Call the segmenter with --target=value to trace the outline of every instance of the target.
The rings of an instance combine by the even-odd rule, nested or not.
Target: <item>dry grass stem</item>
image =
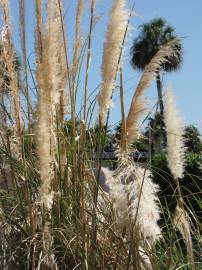
[[[83,6],[83,0],[78,0],[77,9],[76,21],[75,28],[75,34],[74,51],[73,60],[72,75],[74,79],[76,77],[76,73],[78,69],[79,61],[79,53],[82,46],[81,30],[80,30],[82,14]]]

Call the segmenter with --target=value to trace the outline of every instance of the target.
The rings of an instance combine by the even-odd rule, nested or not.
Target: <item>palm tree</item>
[[[152,58],[164,44],[170,41],[176,37],[175,30],[171,26],[167,25],[166,21],[162,18],[155,18],[150,22],[145,24],[140,27],[141,30],[139,35],[134,41],[131,50],[132,60],[131,58],[131,63],[134,69],[144,70],[145,66],[150,62]],[[162,88],[160,74],[161,70],[168,72],[175,71],[180,68],[182,61],[182,46],[180,41],[178,41],[176,47],[176,52],[174,56],[170,57],[166,63],[161,65],[161,69],[156,72],[156,78],[158,97],[158,101],[160,108],[160,112],[162,116],[164,109],[163,107],[162,92]]]

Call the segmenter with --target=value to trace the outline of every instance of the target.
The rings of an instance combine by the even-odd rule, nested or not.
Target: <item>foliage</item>
[[[200,154],[202,151],[202,145],[199,132],[195,126],[194,125],[190,125],[190,126],[185,127],[184,137],[185,139],[185,145],[187,149],[188,152],[192,152],[198,154]]]
[[[133,67],[141,70],[145,68],[148,64],[152,58],[165,43],[175,38],[176,37],[175,30],[171,26],[167,25],[166,21],[162,18],[155,18],[150,22],[145,24],[140,27],[140,33],[138,38],[134,40],[133,45],[131,49],[132,58],[131,62]],[[162,66],[162,70],[169,71],[175,70],[181,66],[182,60],[182,46],[180,42],[176,46],[176,55],[170,58],[169,61]]]

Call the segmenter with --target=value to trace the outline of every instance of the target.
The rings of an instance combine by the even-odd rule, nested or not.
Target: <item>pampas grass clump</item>
[[[129,2],[122,0],[113,0],[103,51],[100,55],[102,62],[102,80],[94,83],[100,86],[93,90],[91,67],[96,61],[90,61],[94,56],[94,30],[102,16],[97,16],[99,6],[95,0],[91,0],[89,9],[83,7],[85,1],[79,0],[75,4],[69,6],[66,0],[35,0],[35,29],[28,33],[25,20],[29,1],[19,0],[19,27],[21,47],[13,42],[13,33],[8,0],[0,0],[2,23],[0,46],[0,121],[1,125],[0,130],[0,269],[48,269],[52,270],[67,269],[180,269],[187,261],[186,255],[175,239],[175,232],[172,228],[177,227],[184,238],[191,264],[193,264],[195,252],[191,242],[191,234],[187,213],[190,213],[184,202],[178,179],[183,176],[184,148],[181,123],[176,112],[172,95],[168,92],[165,119],[168,136],[168,155],[169,165],[177,183],[178,204],[171,230],[165,232],[157,225],[160,218],[158,194],[159,189],[155,176],[153,182],[150,161],[133,160],[134,153],[130,151],[139,131],[139,120],[145,110],[145,106],[142,95],[155,77],[156,73],[164,63],[174,55],[177,40],[173,40],[161,47],[144,71],[133,98],[127,120],[125,119],[124,98],[124,71],[120,66],[127,32],[134,7],[134,2],[129,15],[126,6]],[[122,124],[121,142],[116,141],[115,134],[109,130],[107,118],[118,71],[120,74],[120,93]],[[35,51],[30,53],[27,40],[32,33],[35,38]],[[88,19],[88,33],[81,35],[81,26]],[[22,49],[17,58],[15,46]],[[99,104],[99,116],[96,114],[97,100]],[[68,31],[72,40],[65,41]],[[99,57],[98,45],[95,57]],[[109,149],[113,151],[108,159]],[[76,14],[71,24],[72,14]]]

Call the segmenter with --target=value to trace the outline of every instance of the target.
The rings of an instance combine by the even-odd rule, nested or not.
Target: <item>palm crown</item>
[[[176,38],[175,30],[171,26],[167,25],[166,21],[162,18],[157,18],[152,20],[152,21],[141,26],[141,31],[138,37],[134,41],[131,50],[132,57],[131,61],[133,68],[143,70],[148,63],[149,63],[153,56],[157,53],[161,46],[175,38]],[[182,59],[182,46],[179,40],[176,46],[176,51],[175,55],[170,58],[163,66],[162,64],[162,70],[167,71],[174,71],[181,67]]]

